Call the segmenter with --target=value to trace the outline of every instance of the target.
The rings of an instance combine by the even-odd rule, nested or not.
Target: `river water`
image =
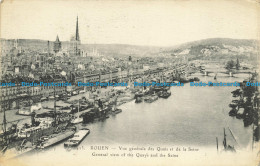
[[[193,87],[188,83],[181,87],[172,87],[171,90],[172,95],[167,99],[160,98],[156,101],[152,103],[139,103],[137,104],[133,101],[119,106],[124,111],[103,121],[87,124],[86,127],[90,129],[90,133],[83,141],[78,148],[68,151],[64,148],[63,143],[49,149],[43,153],[37,153],[25,160],[33,164],[40,160],[45,161],[42,164],[52,165],[53,161],[56,163],[64,164],[65,158],[67,158],[66,162],[73,164],[75,160],[86,163],[91,161],[104,163],[109,162],[113,165],[113,160],[108,160],[111,158],[101,157],[99,158],[93,157],[93,151],[91,151],[91,146],[96,145],[100,146],[103,145],[116,150],[119,150],[118,146],[125,145],[129,147],[144,147],[153,146],[151,147],[162,146],[166,147],[175,146],[185,146],[199,148],[201,153],[191,153],[185,154],[174,152],[182,156],[179,161],[186,161],[185,156],[193,159],[194,162],[201,164],[200,160],[203,159],[205,164],[220,156],[216,156],[216,137],[218,137],[219,149],[223,149],[222,143],[223,139],[223,128],[226,128],[227,140],[228,144],[235,146],[236,150],[241,149],[250,150],[250,145],[252,145],[252,126],[245,128],[242,120],[231,117],[228,114],[230,110],[229,105],[233,98],[231,92],[239,87]],[[248,78],[248,74],[238,74],[234,77],[230,77],[225,74],[218,74],[217,82],[229,82],[242,81],[246,78]],[[214,81],[214,75],[206,76],[202,76],[201,73],[192,75],[200,78],[202,82]],[[240,155],[241,162],[247,162],[248,160],[244,155]],[[218,159],[228,165],[227,158]],[[233,132],[235,139],[230,134],[229,129]],[[135,161],[128,157],[128,161],[132,163]],[[142,161],[136,160],[136,165]],[[232,163],[234,159],[230,159],[229,162]],[[233,156],[236,161],[238,156]],[[209,152],[213,152],[213,155],[209,155]],[[206,155],[211,156],[205,159]],[[121,160],[119,157],[117,160]],[[145,161],[147,162],[151,159]]]
[[[86,128],[89,128],[91,132],[81,144],[82,145],[101,144],[121,144],[146,145],[170,145],[168,144],[181,145],[208,146],[216,146],[216,136],[222,145],[223,135],[223,128],[226,128],[227,138],[231,145],[245,147],[251,143],[252,139],[252,127],[245,128],[242,121],[228,115],[230,109],[228,105],[233,99],[231,92],[239,87],[193,87],[188,83],[181,87],[171,87],[171,91],[172,95],[167,99],[160,98],[156,101],[152,103],[139,103],[137,104],[133,101],[120,106],[123,112],[103,121],[87,124]],[[201,73],[193,74],[193,77],[199,77],[201,82],[206,82],[210,81],[215,82],[229,82],[242,81],[246,78],[248,78],[248,74],[237,74],[233,77],[230,77],[226,74],[218,73],[217,80],[214,80],[214,72],[208,76],[203,76]],[[233,132],[237,142],[236,143],[231,135],[228,128]],[[63,148],[62,143],[54,148]]]
[[[89,128],[91,132],[81,144],[82,145],[101,144],[122,144],[145,145],[167,145],[171,144],[178,145],[215,146],[216,146],[216,137],[218,137],[219,142],[221,145],[223,138],[223,128],[226,128],[228,142],[233,145],[237,146],[237,144],[241,147],[245,147],[251,143],[252,139],[252,127],[245,128],[242,121],[228,115],[230,109],[228,105],[233,99],[231,92],[239,87],[193,87],[188,83],[181,87],[171,87],[171,91],[172,95],[167,99],[160,98],[156,101],[152,103],[134,103],[134,101],[124,104],[119,107],[124,111],[103,121],[87,124],[86,128]],[[205,82],[211,81],[214,82],[229,82],[242,81],[246,78],[248,78],[248,74],[237,74],[233,77],[230,77],[226,74],[218,73],[217,80],[214,80],[214,73],[212,73],[208,76],[204,76],[200,73],[192,75],[200,78],[200,81]],[[238,142],[235,142],[228,129],[229,127]],[[63,148],[63,144],[61,144],[55,147]]]
[[[167,99],[160,99],[152,103],[141,103],[137,104],[133,102],[127,103],[121,106],[123,112],[102,122],[97,122],[86,126],[91,130],[91,134],[82,142],[83,145],[88,144],[124,144],[147,145],[159,145],[163,144],[209,146],[216,146],[216,138],[217,136],[221,143],[223,139],[223,128],[225,128],[228,136],[228,140],[235,145],[234,140],[229,133],[228,128],[229,127],[233,133],[240,147],[246,146],[251,142],[252,136],[252,127],[244,128],[243,121],[229,116],[228,113],[230,111],[229,104],[232,100],[232,96],[231,92],[239,87],[191,87],[189,83],[181,87],[172,87],[171,90],[172,95]],[[218,76],[218,82],[232,82],[245,80],[244,79],[246,75],[236,75],[236,77]],[[205,77],[197,74],[202,82],[214,81],[212,76]]]
[[[142,146],[157,145],[182,145],[210,147],[216,147],[216,137],[218,137],[220,146],[222,146],[223,136],[223,128],[226,128],[227,142],[231,145],[242,148],[248,147],[252,142],[252,127],[245,128],[242,120],[237,119],[228,115],[230,110],[229,105],[233,98],[231,92],[239,87],[193,87],[188,83],[181,87],[172,87],[171,90],[172,95],[167,99],[160,98],[156,101],[152,103],[139,103],[137,104],[133,101],[120,106],[123,112],[109,118],[104,121],[97,122],[89,124],[86,127],[90,129],[91,133],[85,138],[81,144],[82,146],[99,145],[138,145]],[[245,74],[238,74],[234,77],[229,77],[224,74],[218,74],[217,82],[229,82],[242,81],[249,76]],[[213,75],[203,76],[199,73],[192,76],[199,77],[201,82],[206,82],[210,81],[215,82]],[[64,149],[62,143],[54,148]],[[235,139],[230,134],[229,129],[233,132]]]

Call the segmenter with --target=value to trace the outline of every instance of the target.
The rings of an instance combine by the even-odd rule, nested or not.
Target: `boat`
[[[31,108],[27,107],[24,107],[20,109],[16,112],[17,115],[21,115],[30,116],[33,112],[40,111],[38,110],[42,109],[41,103],[37,103],[37,104],[31,106]]]
[[[233,95],[233,97],[239,97],[242,93],[240,89],[237,89],[231,92]]]
[[[17,134],[18,138],[27,138],[34,134],[35,133],[39,132],[42,128],[41,126],[38,126],[34,127],[24,128],[18,129],[18,133]]]
[[[179,81],[181,83],[188,83],[190,81],[185,78],[180,78]]]
[[[214,79],[215,81],[217,78],[217,74],[215,74]]]
[[[60,108],[59,111],[69,113],[71,112],[71,107],[67,106],[64,106]]]
[[[75,133],[73,137],[67,140],[64,144],[65,147],[71,147],[78,146],[83,140],[90,132],[90,130],[86,128],[82,128],[84,129],[81,129]]]
[[[48,101],[48,98],[47,97],[43,97],[39,100],[41,100],[41,102]]]
[[[37,146],[32,145],[30,142],[26,142],[26,143],[27,144],[23,145],[13,148],[8,149],[7,147],[5,148],[3,153],[0,157],[4,157],[2,158],[9,160],[7,159],[11,159],[21,157],[27,154],[29,154],[35,151],[36,147]]]
[[[83,118],[81,117],[77,117],[77,118],[72,120],[71,123],[74,124],[82,123],[83,122]]]
[[[53,96],[49,96],[48,99],[50,100],[54,100],[56,98]]]
[[[229,116],[236,116],[238,111],[236,108],[232,108],[229,113]]]
[[[156,92],[162,91],[161,90],[165,87],[162,86],[156,86],[152,89]]]
[[[239,100],[232,100],[232,103],[237,104],[239,103]]]
[[[122,112],[122,109],[114,108],[116,109],[114,109],[111,111],[113,114],[117,114]]]
[[[135,93],[135,98],[136,98],[144,96],[144,92],[139,91]]]
[[[223,141],[224,151],[236,152],[235,148],[233,147],[235,146],[232,146],[228,144],[227,145],[227,141],[226,136],[227,136],[225,132],[225,127],[224,129],[224,137]]]
[[[244,127],[246,127],[250,126],[253,122],[253,118],[252,114],[251,116],[247,114],[246,114],[243,120],[244,124]]]
[[[245,113],[244,115],[245,112],[245,109],[243,108],[239,108],[237,112],[236,118],[239,119],[245,118],[244,117]]]
[[[57,134],[54,134],[50,136],[49,137],[48,139],[40,143],[37,147],[39,149],[45,149],[57,144],[65,140],[74,135],[75,131],[73,130],[66,130],[68,131],[61,132]]]
[[[16,112],[17,115],[21,115],[30,116],[32,113],[31,109],[28,107],[24,107],[20,109]]]
[[[160,91],[159,93],[158,91],[158,97],[165,98],[169,98],[167,97],[171,96],[171,92],[164,91]]]
[[[34,112],[32,111],[37,111],[42,109],[42,107],[41,103],[35,103],[37,104],[33,104],[31,107],[31,111]]]
[[[135,101],[135,103],[141,103],[143,100],[143,98],[141,97],[137,97]]]
[[[25,125],[21,128],[17,128],[17,137],[20,138],[28,138],[32,136],[37,134],[38,133],[42,130],[49,128],[52,126],[52,121],[43,121],[37,126],[33,126]]]
[[[79,112],[80,105],[80,101],[78,101],[78,116],[70,122],[73,124],[76,124],[84,122],[83,121],[83,117],[80,117]]]
[[[230,106],[228,107],[235,108],[239,105],[237,104],[232,103],[228,105]]]
[[[73,91],[71,95],[73,96],[78,95],[77,91]]]
[[[152,95],[147,97],[143,100],[146,101],[144,102],[151,103],[155,101],[158,100],[158,96],[156,95]]]
[[[43,136],[39,138],[39,141],[42,142],[46,141],[50,138],[47,136]]]
[[[194,78],[189,78],[189,82],[197,82],[201,80],[197,77],[192,77]]]
[[[85,93],[85,90],[81,90],[80,92],[79,90],[79,94],[81,94]]]
[[[166,91],[170,90],[170,86],[163,86],[163,90]]]
[[[41,122],[53,122],[55,118],[56,114],[55,115],[54,111],[47,111],[49,112],[37,113],[34,118],[36,120],[34,121]]]
[[[114,106],[112,106],[111,113],[114,115],[122,112],[122,109],[117,108],[117,104],[118,96],[115,101]],[[108,109],[108,111],[109,111],[109,110]]]

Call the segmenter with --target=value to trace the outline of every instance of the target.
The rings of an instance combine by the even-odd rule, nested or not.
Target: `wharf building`
[[[66,87],[55,87],[55,90],[57,97],[64,96],[67,94],[72,94],[75,90],[78,94],[80,90],[91,90],[91,86],[89,89],[84,89],[84,87],[79,87],[75,84],[78,82],[122,82],[128,82],[129,74],[127,70],[122,71],[119,67],[118,69],[108,71],[104,71],[93,73],[79,74],[81,73],[74,73],[70,75],[66,76],[60,74],[50,75],[46,75],[30,77],[24,77],[8,75],[0,82],[12,82],[16,83],[16,86],[0,86],[0,101],[1,107],[7,110],[16,108],[24,106],[28,106],[33,103],[38,102],[42,99],[46,99],[54,96],[54,86],[41,86],[39,87],[23,86],[19,83],[24,82],[47,82],[62,83],[71,82],[67,80],[73,81],[75,85]],[[150,75],[157,76],[161,74],[164,69],[151,69],[148,71],[138,70],[134,70],[131,72],[131,76],[136,78],[141,77],[144,75]],[[70,76],[71,78],[67,77]]]
[[[39,80],[36,80],[32,78],[26,77],[19,77],[19,76],[4,78],[5,79],[0,81],[2,82],[7,81],[7,82],[11,82],[17,84],[14,86],[0,86],[0,100],[1,108],[6,110],[11,109],[19,108],[29,106],[33,103],[39,102],[42,98],[48,98],[52,96],[54,96],[54,87],[52,86],[22,86],[21,83],[24,82],[47,82],[62,83],[66,83],[66,78],[60,75],[55,75],[54,77],[50,75],[44,75],[46,76],[41,76]],[[66,87],[57,86],[56,88],[55,86],[55,92],[57,96],[58,96],[62,95],[66,93]]]

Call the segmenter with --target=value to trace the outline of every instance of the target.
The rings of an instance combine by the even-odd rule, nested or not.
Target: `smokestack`
[[[48,56],[50,54],[50,50],[49,39],[47,43],[48,51]]]

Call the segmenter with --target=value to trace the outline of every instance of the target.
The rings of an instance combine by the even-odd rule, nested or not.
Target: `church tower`
[[[60,51],[61,49],[61,43],[57,34],[56,41],[54,43],[54,52],[56,53]]]
[[[79,45],[80,43],[79,31],[78,22],[78,17],[77,15],[76,28],[76,32],[75,39],[78,43]]]
[[[81,52],[80,47],[81,42],[80,41],[79,30],[78,21],[78,17],[77,15],[76,26],[76,32],[75,36],[71,39],[71,48],[72,46],[71,52],[72,50],[71,54],[75,56],[80,56]]]

